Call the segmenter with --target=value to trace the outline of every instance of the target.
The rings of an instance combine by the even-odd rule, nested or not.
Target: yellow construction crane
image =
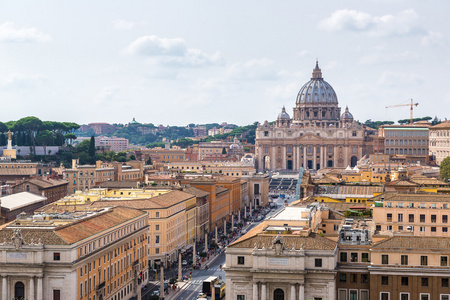
[[[410,124],[413,124],[413,107],[416,106],[416,107],[420,104],[418,103],[413,103],[413,99],[411,99],[411,103],[409,104],[402,104],[396,105],[386,106],[386,108],[399,107],[409,106],[410,108]]]

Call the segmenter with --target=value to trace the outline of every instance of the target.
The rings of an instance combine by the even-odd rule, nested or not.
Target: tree
[[[136,158],[134,154],[132,154],[129,156],[130,160],[136,160]]]
[[[44,130],[39,133],[36,138],[38,143],[41,144],[44,148],[44,156],[46,160],[46,154],[47,156],[46,149],[47,145],[51,144],[53,142],[54,138],[54,137],[52,132],[48,130]]]
[[[152,160],[150,156],[146,162],[147,165],[152,165]]]
[[[89,147],[88,154],[91,157],[91,161],[95,160],[95,137],[93,136],[91,136]]]
[[[68,133],[64,135],[64,139],[69,140],[69,143],[72,144],[73,140],[77,138],[78,137],[74,134],[72,133]]]
[[[450,157],[447,157],[441,162],[440,167],[440,176],[443,181],[448,182],[450,178]]]
[[[27,132],[27,133],[30,138],[32,144],[33,154],[36,155],[36,152],[35,145],[36,147],[35,138],[37,134],[42,125],[42,122],[39,118],[31,116],[20,119],[16,122],[14,127],[20,130]]]
[[[227,154],[225,147],[223,147],[222,152],[222,154]]]

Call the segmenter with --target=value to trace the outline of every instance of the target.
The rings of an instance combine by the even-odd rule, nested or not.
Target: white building
[[[450,120],[436,125],[429,128],[429,152],[433,157],[438,165],[442,162],[445,158],[450,156]]]
[[[307,226],[310,220],[315,219],[311,212],[304,212],[300,209],[298,214],[293,214],[293,210],[283,212],[256,227],[227,248],[226,253],[226,289],[227,298],[242,300],[282,300],[289,299],[296,300],[317,299],[336,300],[336,285],[337,243],[312,232]]]

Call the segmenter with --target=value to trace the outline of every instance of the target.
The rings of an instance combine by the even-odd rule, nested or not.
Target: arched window
[[[282,300],[286,299],[284,297],[284,291],[281,289],[276,289],[274,290],[273,299],[276,300]]]

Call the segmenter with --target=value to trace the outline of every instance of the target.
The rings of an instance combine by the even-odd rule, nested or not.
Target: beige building
[[[439,166],[443,159],[450,156],[450,121],[446,121],[437,125],[436,125],[429,128],[429,152]]]
[[[450,236],[448,231],[450,211],[449,209],[450,195],[432,194],[407,194],[387,193],[374,197],[375,201],[373,209],[373,219],[376,225],[376,230],[380,232],[394,232],[401,231],[410,232],[416,236]]]
[[[263,300],[272,300],[291,299],[295,300],[318,299],[336,300],[336,290],[335,279],[336,275],[337,243],[312,232],[308,225],[308,216],[315,215],[314,211],[306,208],[288,207],[278,215],[260,224],[228,247],[226,253],[226,294],[230,299]]]
[[[80,207],[81,211],[73,212],[29,215],[21,214],[16,220],[0,229],[0,236],[3,241],[0,245],[0,264],[2,271],[1,299],[14,299],[57,300],[64,299],[98,300],[109,299],[129,299],[138,295],[141,285],[148,282],[147,233],[148,227],[146,213],[138,210],[121,207],[90,210]]]
[[[322,168],[331,167],[344,168],[348,166],[354,167],[358,160],[366,154],[365,127],[357,123],[348,109],[341,115],[336,94],[330,84],[323,80],[321,71],[317,62],[310,80],[299,91],[293,111],[293,118],[289,116],[284,107],[278,116],[276,124],[272,125],[265,121],[263,125],[259,124],[256,130],[256,145],[257,167],[258,171],[267,170],[288,170],[297,171],[301,168],[318,170]]]

